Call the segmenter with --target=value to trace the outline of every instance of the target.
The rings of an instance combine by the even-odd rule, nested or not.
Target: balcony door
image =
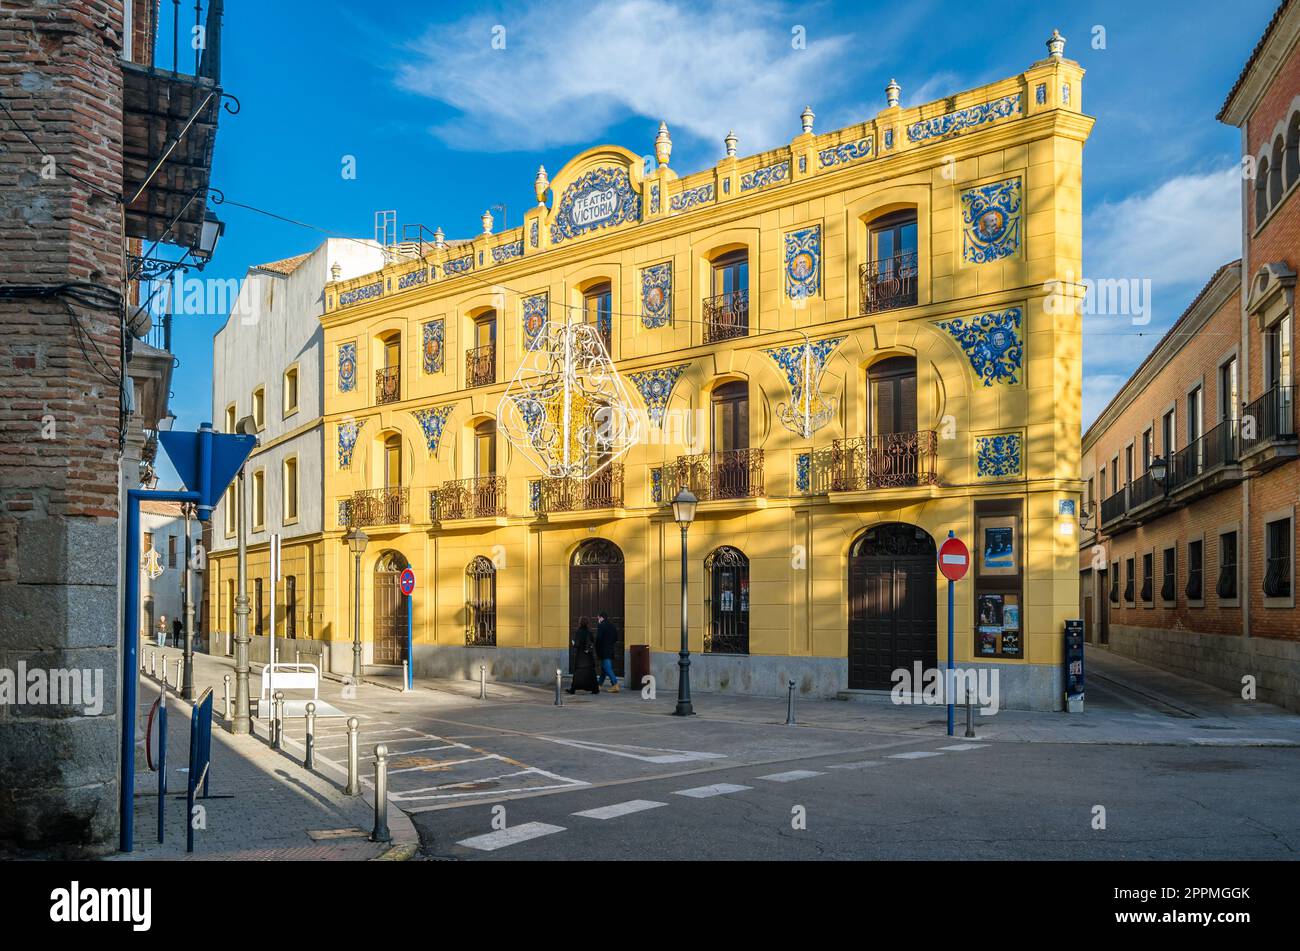
[[[376,403],[383,404],[400,400],[400,377],[401,337],[400,333],[394,333],[383,340],[383,367],[377,373],[377,384]]]
[[[869,260],[863,269],[861,284],[863,312],[870,313],[917,304],[918,263],[917,248],[917,218],[914,210],[906,210],[884,216],[871,224],[869,231]]]
[[[713,452],[712,467],[713,495],[717,498],[731,498],[744,497],[748,494],[749,454],[749,415],[748,384],[744,380],[724,384],[713,391],[711,402],[711,432]]]
[[[612,301],[611,284],[603,283],[585,291],[583,299],[583,315],[585,323],[595,327],[604,345],[607,354],[612,354]]]
[[[474,323],[472,346],[466,356],[467,386],[482,386],[495,382],[495,358],[496,316],[494,312],[490,312],[477,318]]]
[[[705,342],[714,342],[746,335],[748,331],[749,296],[748,291],[748,255],[746,250],[739,250],[719,256],[712,262],[710,296],[704,307],[705,326],[704,330]]]
[[[401,435],[394,433],[386,437],[384,444],[384,488],[388,490],[396,489],[402,487],[402,458]]]
[[[920,466],[918,435],[917,390],[916,361],[911,357],[900,356],[885,359],[871,366],[868,371],[869,428],[867,443],[868,485],[877,486],[913,485],[918,481]]]
[[[474,481],[471,489],[473,510],[478,515],[497,512],[497,482],[495,478],[497,470],[497,429],[495,421],[487,420],[476,425],[474,433]]]

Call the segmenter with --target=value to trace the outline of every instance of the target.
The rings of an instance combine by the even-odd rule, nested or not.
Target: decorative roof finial
[[[1058,59],[1062,58],[1066,40],[1057,29],[1054,29],[1052,35],[1046,42],[1050,55],[1053,59]]]
[[[672,147],[672,143],[666,122],[661,122],[660,127],[655,139],[655,154],[659,167],[668,167]]]
[[[337,282],[341,279],[341,268],[339,264],[335,263],[331,265],[330,272],[332,281]]]
[[[736,153],[736,148],[738,140],[733,130],[728,133],[724,140],[727,157],[734,157]]]
[[[535,180],[535,191],[539,206],[545,206],[545,194],[550,185],[546,171],[543,165],[540,165]]]
[[[434,243],[436,248],[440,250],[445,249],[446,245],[444,233],[440,226],[434,231]]]
[[[900,99],[901,87],[896,80],[892,78],[886,88],[887,105],[892,108],[900,106]]]
[[[483,226],[483,234],[490,235],[493,227],[494,219],[490,211],[485,211],[481,217],[481,221]]]
[[[813,123],[815,115],[810,105],[806,105],[801,115],[802,131],[803,134],[811,134],[813,130]]]

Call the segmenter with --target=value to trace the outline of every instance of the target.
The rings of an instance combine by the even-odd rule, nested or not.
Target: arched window
[[[1270,159],[1270,166],[1268,190],[1269,194],[1269,205],[1270,209],[1276,206],[1281,200],[1283,192],[1283,168],[1285,149],[1283,137],[1279,135],[1274,142]]]
[[[584,322],[595,327],[605,347],[607,354],[612,354],[612,297],[611,284],[607,281],[588,288],[583,294],[583,316]]]
[[[496,646],[496,570],[492,561],[484,556],[476,556],[469,564],[466,571],[466,646]]]
[[[869,314],[895,308],[912,306],[917,303],[918,254],[917,247],[917,214],[915,209],[906,209],[880,217],[868,224],[868,260],[860,267],[860,301],[862,314]]]
[[[1268,194],[1269,162],[1267,158],[1262,158],[1259,163],[1256,173],[1255,196],[1255,226],[1258,227],[1268,215],[1269,209]]]
[[[466,386],[471,387],[489,385],[495,382],[495,345],[497,322],[495,311],[489,310],[474,318],[471,348],[466,351]]]
[[[1300,110],[1291,115],[1286,132],[1285,177],[1285,187],[1289,190],[1300,178]]]
[[[383,366],[376,370],[376,404],[385,404],[400,400],[400,381],[401,335],[397,331],[383,338]]]
[[[384,488],[399,488],[402,484],[402,442],[400,434],[392,433],[384,439]]]
[[[710,262],[710,296],[703,301],[704,343],[710,343],[747,335],[750,297],[748,278],[748,249],[740,249],[719,255]]]
[[[708,653],[749,654],[749,560],[740,550],[730,546],[722,546],[711,553],[705,560],[706,581],[708,593],[705,604],[706,629],[704,639],[704,651]]]

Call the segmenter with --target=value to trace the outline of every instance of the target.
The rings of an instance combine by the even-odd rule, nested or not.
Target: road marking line
[[[929,751],[912,751],[896,754],[892,754],[887,758],[912,759],[918,759],[943,755],[941,752]]]
[[[719,783],[706,786],[690,788],[685,790],[675,791],[674,794],[699,799],[749,790],[753,787],[724,783]]]
[[[811,770],[793,770],[784,772],[766,775],[758,777],[761,780],[780,783],[790,782],[822,775],[825,773]]]
[[[535,735],[534,738],[566,746],[659,764],[667,764],[726,758],[726,754],[638,746],[626,744],[608,744],[572,739]]]
[[[963,743],[940,748],[946,751],[964,751],[985,748],[988,744],[968,743]]]
[[[601,820],[605,820],[655,808],[666,806],[667,803],[639,799],[597,808],[572,813],[573,816],[577,816]]]
[[[459,841],[458,845],[483,851],[490,851],[566,830],[562,827],[537,822],[532,822]]]

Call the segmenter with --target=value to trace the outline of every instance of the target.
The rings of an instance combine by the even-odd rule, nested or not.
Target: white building
[[[140,634],[150,643],[157,633],[159,621],[165,619],[168,645],[172,644],[173,620],[179,617],[184,623],[183,606],[184,569],[186,564],[186,522],[179,502],[142,501],[140,516],[142,539],[139,565],[141,601]],[[195,605],[195,629],[202,627],[199,607],[203,600],[203,572],[195,571],[192,583],[192,595]],[[190,519],[189,526],[192,553],[201,540],[202,528],[198,519]]]
[[[268,551],[271,534],[281,536],[281,573],[274,596],[275,626],[281,657],[292,660],[295,651],[315,653],[318,645],[302,643],[320,636],[322,567],[320,555],[322,525],[323,363],[321,316],[324,310],[324,288],[335,266],[343,279],[378,270],[384,263],[383,248],[371,241],[330,238],[310,253],[253,267],[247,273],[226,323],[213,339],[213,425],[221,432],[235,432],[238,421],[252,415],[258,427],[258,445],[244,466],[243,488],[249,519],[247,523],[250,658],[267,659],[272,606]],[[237,479],[213,513],[208,568],[209,613],[212,630],[219,635],[234,635],[237,582],[236,498],[241,482]],[[231,637],[219,638],[227,650]]]

